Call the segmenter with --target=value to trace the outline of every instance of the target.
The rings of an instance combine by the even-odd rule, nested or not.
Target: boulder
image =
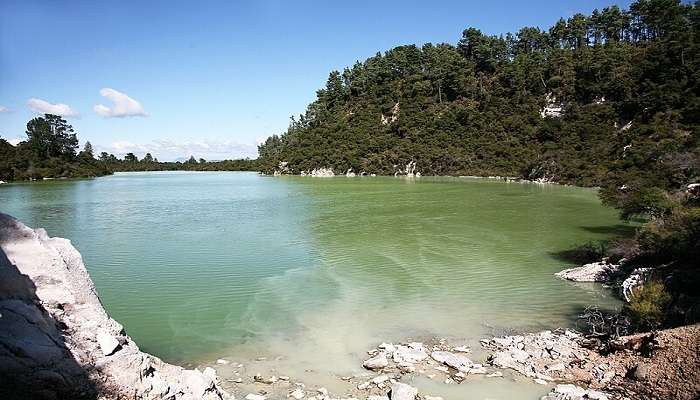
[[[635,368],[633,374],[634,379],[638,381],[644,381],[648,379],[649,374],[651,371],[651,367],[649,364],[643,363],[639,363]]]
[[[648,279],[651,274],[652,270],[651,268],[637,268],[623,281],[621,289],[623,295],[626,301],[629,302],[634,294],[634,290],[638,287],[643,285]]]
[[[621,265],[609,263],[607,259],[601,260],[603,261],[586,264],[580,267],[566,269],[555,274],[557,277],[568,280],[579,282],[606,282],[615,274],[619,271]]]
[[[379,370],[387,367],[389,362],[385,353],[381,352],[375,356],[363,362],[363,367],[370,370]]]
[[[473,364],[470,359],[460,354],[456,354],[451,352],[445,351],[432,351],[431,356],[434,360],[453,368],[459,370],[467,368]]]
[[[397,382],[392,385],[389,397],[392,400],[415,400],[417,395],[418,391],[417,389],[407,384]]]
[[[115,338],[107,331],[101,328],[96,335],[96,339],[104,356],[108,356],[116,352],[120,345],[119,341]]]
[[[541,400],[581,400],[585,399],[598,400],[607,400],[610,398],[605,393],[593,390],[590,390],[579,387],[572,384],[559,384],[548,394],[542,397]]]
[[[394,362],[399,363],[414,363],[419,362],[428,358],[428,354],[423,350],[403,345],[398,345],[393,353],[392,357]]]

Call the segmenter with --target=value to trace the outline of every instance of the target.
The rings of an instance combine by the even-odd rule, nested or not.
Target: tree
[[[94,159],[93,148],[90,142],[88,141],[84,144],[84,148],[81,154],[84,158],[90,159]]]
[[[189,164],[196,164],[197,162],[196,158],[192,155],[191,155],[189,159],[188,159],[186,163]]]
[[[37,117],[29,121],[27,124],[26,134],[28,138],[28,144],[38,159],[47,159],[53,157],[62,157],[68,159],[74,158],[76,154],[76,150],[78,146],[78,140],[72,126],[65,120],[59,116],[50,114],[46,114],[42,117]]]
[[[147,163],[153,163],[154,161],[152,155],[150,153],[146,153],[143,159],[142,158],[142,162]]]
[[[137,157],[134,153],[130,152],[124,156],[124,161],[130,163],[136,163],[138,162],[138,158]]]

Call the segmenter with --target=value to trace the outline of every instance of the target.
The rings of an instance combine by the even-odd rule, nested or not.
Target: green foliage
[[[68,124],[66,120],[58,116],[50,114],[46,114],[42,117],[36,117],[28,122],[26,132],[28,139],[27,143],[37,158],[47,158],[60,157],[69,160],[75,157],[78,145],[78,141],[72,126]]]
[[[490,37],[474,27],[465,30],[457,45],[400,46],[339,71],[334,71],[304,114],[292,119],[285,134],[272,136],[259,147],[260,168],[269,174],[284,160],[293,174],[320,167],[390,175],[414,160],[423,175],[500,175],[549,180],[586,186],[603,186],[604,199],[627,212],[626,216],[667,211],[662,192],[679,186],[693,177],[693,166],[677,167],[684,153],[697,152],[697,125],[700,108],[698,67],[700,62],[698,5],[685,5],[676,0],[642,0],[632,4],[629,10],[612,7],[560,20],[547,31],[527,26],[516,33]],[[562,116],[540,115],[546,105],[561,106]],[[638,188],[660,188],[630,195],[617,191],[625,184],[633,192]]]
[[[0,179],[5,181],[53,178],[91,177],[104,175],[112,173],[104,164],[93,158],[91,143],[87,142],[83,151],[76,155],[78,140],[72,126],[68,124],[66,120],[56,115],[46,114],[44,116],[34,118],[28,122],[26,132],[28,140],[13,146],[5,140],[0,139]]]
[[[641,255],[648,262],[659,264],[673,262],[692,265],[698,270],[698,261],[700,257],[700,207],[679,207],[664,218],[659,218],[649,222],[639,231],[637,239],[640,246]]]
[[[663,325],[666,317],[667,308],[671,300],[671,296],[667,291],[665,285],[659,281],[651,281],[634,289],[629,303],[626,307],[624,311],[638,328],[645,329],[656,329]]]

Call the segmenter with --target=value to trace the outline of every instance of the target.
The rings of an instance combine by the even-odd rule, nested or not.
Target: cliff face
[[[199,399],[224,399],[230,397],[217,385],[215,372],[209,368],[204,371],[188,370],[164,362],[156,357],[140,351],[118,322],[111,318],[102,306],[79,253],[67,239],[48,237],[43,229],[33,230],[8,215],[0,214],[0,378],[0,399],[69,399],[92,398]]]

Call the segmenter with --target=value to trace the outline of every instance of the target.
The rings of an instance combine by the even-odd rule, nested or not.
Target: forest
[[[27,140],[14,146],[4,139],[0,138],[0,181],[40,180],[45,179],[97,177],[125,171],[170,171],[179,170],[202,171],[257,171],[257,161],[248,159],[216,161],[197,160],[192,155],[186,162],[160,162],[148,152],[140,161],[134,153],[128,153],[121,159],[112,154],[103,152],[95,156],[91,142],[86,142],[82,151],[78,151],[79,143],[76,132],[66,120],[57,115],[47,114],[28,121],[26,132]]]

